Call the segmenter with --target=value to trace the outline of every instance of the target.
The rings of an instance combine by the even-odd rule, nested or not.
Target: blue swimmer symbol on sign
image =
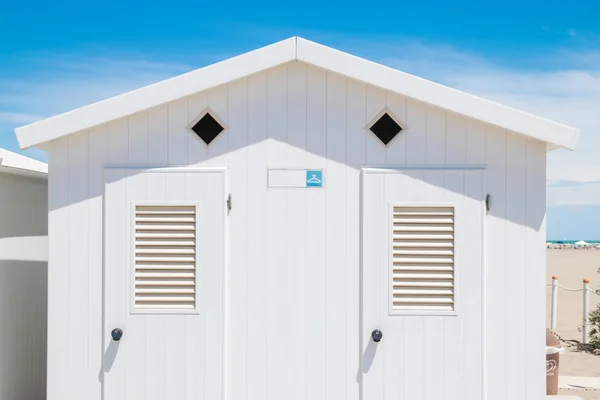
[[[307,170],[306,173],[306,187],[322,187],[323,182],[322,177],[322,171],[320,170]]]

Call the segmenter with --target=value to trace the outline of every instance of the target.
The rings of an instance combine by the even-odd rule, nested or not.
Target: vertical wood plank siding
[[[227,286],[226,380],[228,397],[234,399],[359,399],[358,375],[360,354],[359,169],[364,164],[487,164],[487,191],[492,197],[492,210],[487,214],[485,284],[485,382],[488,400],[541,396],[544,376],[539,359],[543,359],[543,349],[528,344],[543,341],[545,206],[545,146],[537,141],[301,63],[292,63],[52,142],[50,146],[50,213],[48,400],[102,399],[103,338],[111,328],[102,326],[102,286],[103,164],[201,165],[228,166],[233,209],[228,219],[229,228]],[[324,190],[266,190],[266,168],[324,168]],[[387,148],[364,127],[386,107],[408,126]],[[186,127],[207,107],[229,126],[208,148]],[[415,340],[434,340],[450,320],[416,318],[407,329]],[[461,374],[452,363],[452,349],[436,349],[444,352],[444,367],[449,375],[445,382],[415,382],[423,386],[414,393],[440,393],[431,385],[457,385]],[[401,372],[407,378],[411,372],[407,364]],[[165,326],[145,327],[154,333]],[[406,343],[405,351],[416,344]]]

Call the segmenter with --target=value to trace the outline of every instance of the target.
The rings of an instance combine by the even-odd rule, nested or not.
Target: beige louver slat
[[[196,207],[179,205],[137,205],[135,209],[135,308],[139,310],[160,310],[195,309],[196,293]]]
[[[411,207],[395,206],[393,210],[392,225],[392,237],[393,241],[392,256],[392,311],[418,310],[449,311],[454,310],[454,207]]]

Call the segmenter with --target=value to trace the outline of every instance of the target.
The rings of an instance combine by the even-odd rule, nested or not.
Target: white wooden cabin
[[[0,148],[0,345],[0,399],[21,399],[36,400],[46,398],[46,319],[48,246],[47,233],[48,212],[47,189],[47,164]]]
[[[105,399],[351,400],[432,399],[462,400],[543,399],[545,395],[545,245],[546,153],[557,148],[574,149],[577,130],[394,70],[300,38],[292,38],[192,72],[17,129],[20,146],[41,148],[49,152],[49,247],[48,400]]]

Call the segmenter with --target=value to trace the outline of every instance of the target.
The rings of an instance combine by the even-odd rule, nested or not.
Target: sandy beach
[[[568,344],[582,341],[582,334],[577,328],[582,325],[583,318],[582,301],[582,291],[572,292],[560,289],[558,296],[558,318],[556,331],[560,337],[566,341],[567,350],[561,357],[560,374],[564,376],[577,376],[600,377],[600,356],[593,355],[583,352],[578,352],[576,347]],[[561,250],[547,250],[547,265],[546,282],[550,284],[552,275],[559,276],[559,285],[569,288],[581,288],[583,278],[590,278],[590,289],[595,290],[600,289],[600,274],[596,273],[600,265],[600,250],[577,250],[561,249]],[[565,394],[574,394],[586,399],[600,399],[600,391],[591,392],[567,390],[560,393]],[[600,301],[600,296],[590,293],[590,309],[594,309]],[[547,326],[550,327],[550,287],[547,287]]]

